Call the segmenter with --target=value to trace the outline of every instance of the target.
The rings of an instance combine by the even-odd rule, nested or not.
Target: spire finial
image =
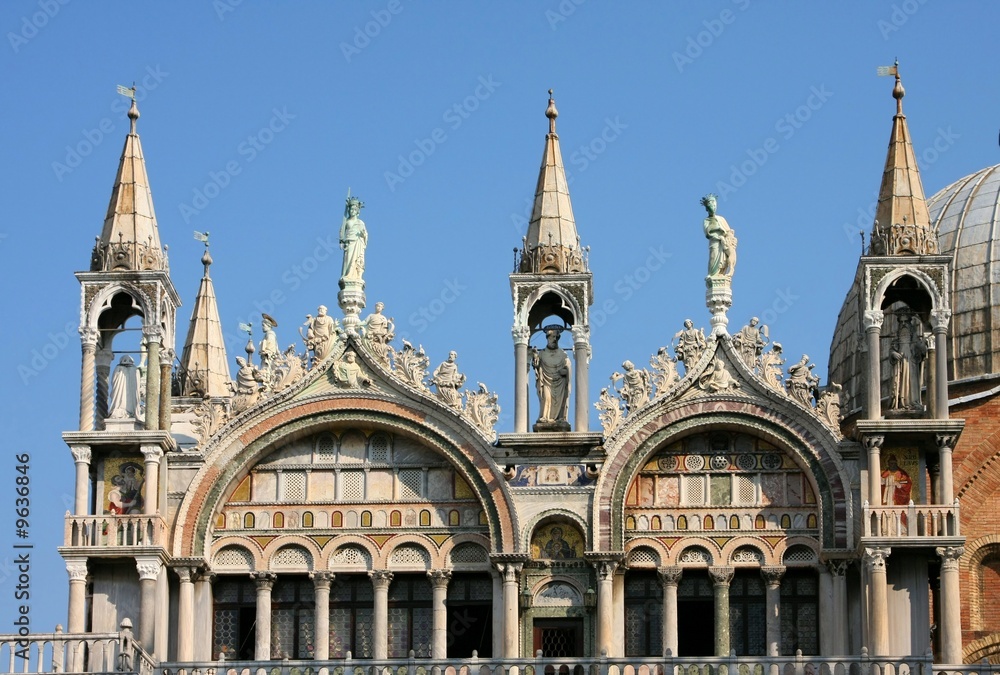
[[[545,114],[549,121],[549,134],[556,134],[556,119],[558,116],[558,112],[556,108],[553,96],[553,88],[548,90],[549,95],[548,104]]]
[[[901,83],[898,65],[898,59],[896,59],[894,65],[895,83],[892,94],[894,99],[897,101],[897,115],[903,115],[902,106],[902,100],[905,95],[905,91]]]
[[[204,276],[209,278],[209,268],[213,261],[209,251],[209,231],[204,232],[194,231],[194,238],[199,241],[203,242],[205,246],[205,250],[201,259],[201,261],[204,266]]]

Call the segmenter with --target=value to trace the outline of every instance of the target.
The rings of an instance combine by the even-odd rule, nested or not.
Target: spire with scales
[[[214,287],[208,270],[213,261],[208,248],[208,233],[195,233],[205,244],[205,251],[201,260],[204,270],[195,302],[182,354],[179,371],[181,395],[186,396],[216,397],[230,395],[229,385],[232,381],[230,373]]]
[[[938,253],[938,242],[931,226],[918,166],[902,105],[905,91],[901,83],[897,60],[894,66],[879,71],[896,77],[892,94],[896,101],[896,107],[871,239],[871,254],[876,255],[929,255]]]
[[[167,270],[166,252],[161,247],[156,218],[140,140],[136,130],[136,125],[139,115],[134,94],[136,90],[119,87],[120,92],[130,92],[132,96],[131,106],[127,113],[130,121],[130,131],[126,138],[101,235],[95,244],[90,271],[106,271]]]
[[[556,126],[558,112],[550,89],[546,116],[549,120],[549,131],[547,135],[530,221],[521,253],[520,268],[521,273],[548,274],[570,274],[587,271],[575,223]]]

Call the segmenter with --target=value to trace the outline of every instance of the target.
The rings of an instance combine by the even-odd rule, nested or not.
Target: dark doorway
[[[714,656],[714,628],[715,622],[713,589],[706,572],[686,570],[678,586],[678,656]]]
[[[576,619],[535,619],[533,623],[533,653],[542,650],[543,657],[552,658],[583,657],[583,621],[581,617]]]
[[[448,586],[447,601],[447,657],[452,658],[470,658],[474,650],[480,658],[492,656],[493,609],[492,598],[492,580],[489,574],[469,574],[455,573]]]

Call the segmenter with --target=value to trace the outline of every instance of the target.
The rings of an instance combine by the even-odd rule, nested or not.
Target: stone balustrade
[[[135,642],[130,621],[125,619],[119,632],[103,633],[67,634],[62,632],[62,627],[57,625],[55,633],[19,635],[0,635],[0,673],[99,673],[126,672],[141,675],[152,675],[154,668],[153,659]]]
[[[864,537],[891,538],[960,537],[959,503],[956,499],[953,505],[916,505],[912,503],[906,506],[872,506],[868,503],[864,503],[862,520]]]
[[[64,546],[71,547],[101,548],[138,547],[165,546],[166,542],[166,526],[160,515],[99,515],[77,516],[67,515],[65,521]]]

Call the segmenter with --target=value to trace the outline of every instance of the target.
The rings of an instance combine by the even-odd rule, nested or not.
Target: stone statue
[[[731,278],[735,269],[737,240],[725,218],[716,214],[717,204],[717,198],[713,193],[702,198],[701,202],[708,214],[703,223],[705,235],[709,242],[709,253],[708,276]]]
[[[718,393],[738,388],[739,384],[731,375],[728,370],[725,363],[719,356],[715,356],[705,370],[700,376],[698,380],[698,384],[700,388],[710,393]]]
[[[375,305],[375,312],[367,317],[363,324],[364,334],[373,353],[383,364],[388,364],[389,358],[389,344],[395,336],[393,319],[383,316],[384,303],[378,301]]]
[[[262,325],[263,337],[259,346],[259,351],[261,362],[261,368],[264,370],[270,370],[273,365],[275,359],[279,356],[280,352],[276,335],[273,329],[277,324],[276,320],[266,314],[262,314]]]
[[[819,377],[812,374],[812,370],[816,365],[808,363],[809,359],[808,355],[803,355],[799,362],[789,367],[786,383],[786,389],[791,396],[805,406],[811,408],[813,396],[819,381]]]
[[[782,346],[779,342],[773,342],[771,351],[761,355],[760,373],[765,382],[774,389],[778,391],[786,391],[782,382],[783,372],[782,367],[786,362],[782,355]]]
[[[237,357],[236,362],[239,367],[236,380],[235,393],[239,395],[253,394],[258,391],[258,384],[263,381],[260,371],[252,366],[243,357]]]
[[[327,314],[327,306],[319,305],[316,316],[307,315],[307,319],[304,326],[308,329],[303,337],[308,351],[313,352],[312,361],[314,365],[326,359],[334,343],[335,336],[339,329],[339,323]]]
[[[351,350],[347,350],[336,362],[333,369],[333,377],[338,386],[345,388],[357,388],[370,385],[371,381],[365,375],[361,367],[357,362],[357,356],[355,352]]]
[[[620,394],[626,406],[626,414],[630,414],[644,405],[650,398],[650,381],[649,373],[644,369],[636,369],[631,361],[627,360],[622,365],[625,373],[613,373],[612,378],[612,383],[622,382]]]
[[[680,379],[676,366],[677,360],[669,355],[667,347],[661,347],[654,356],[650,357],[650,365],[653,370],[651,377],[655,390],[655,395],[658,397],[664,395],[669,388]]]
[[[133,359],[126,353],[121,358],[113,371],[109,415],[109,419],[135,419],[139,405],[139,375],[135,367]]]
[[[733,336],[732,343],[743,362],[752,370],[760,366],[763,349],[768,344],[768,326],[760,325],[758,317],[752,317],[749,323]]]
[[[547,342],[546,348],[540,350],[532,349],[532,363],[536,376],[536,389],[539,400],[539,417],[535,425],[535,431],[569,430],[568,415],[570,388],[570,359],[564,350],[559,347],[560,329],[550,328],[545,331]]]
[[[703,330],[693,328],[693,322],[687,318],[684,322],[684,329],[676,333],[673,338],[674,347],[677,360],[684,364],[686,370],[690,369],[700,358],[707,347],[707,342]]]
[[[461,395],[458,390],[464,385],[466,378],[464,374],[459,373],[456,362],[458,352],[450,351],[447,360],[441,363],[432,373],[431,382],[436,388],[439,399],[446,404],[454,408],[461,408]]]
[[[892,339],[889,355],[892,368],[892,392],[890,410],[911,410],[918,411],[923,409],[921,398],[921,366],[926,356],[926,349],[919,328],[919,320],[911,313],[906,312],[898,315],[899,328],[896,337]]]
[[[365,250],[367,245],[368,235],[364,222],[358,217],[364,205],[357,197],[347,197],[344,219],[339,233],[340,245],[344,252],[342,272],[339,284],[344,287],[345,282],[362,282],[365,265]]]

